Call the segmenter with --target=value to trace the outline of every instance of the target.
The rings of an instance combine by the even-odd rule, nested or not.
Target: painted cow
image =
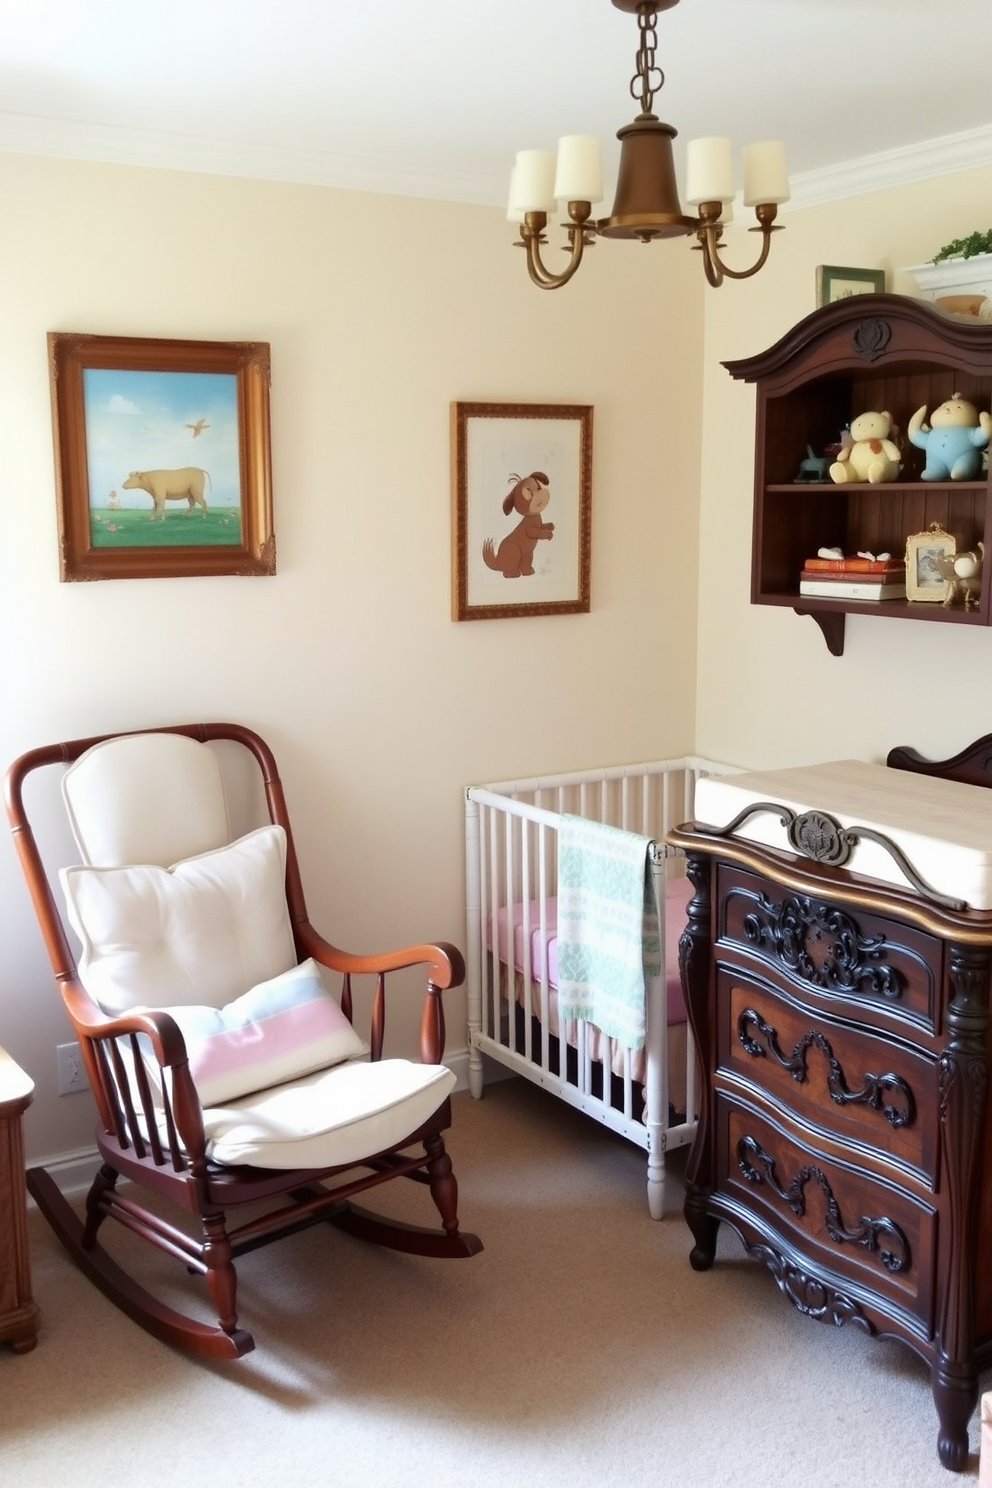
[[[183,515],[187,517],[197,504],[205,516],[207,509],[204,493],[205,485],[210,479],[209,473],[198,467],[186,467],[178,469],[164,469],[144,471],[132,471],[123,483],[123,489],[141,489],[152,497],[154,505],[151,517],[153,521],[159,516],[165,521],[166,501],[187,500],[188,506]]]

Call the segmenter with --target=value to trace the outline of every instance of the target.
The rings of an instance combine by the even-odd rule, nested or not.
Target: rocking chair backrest
[[[214,849],[266,821],[280,824],[286,832],[286,891],[293,930],[309,923],[284,795],[275,759],[264,740],[243,725],[222,723],[197,723],[144,733],[79,739],[40,747],[23,755],[9,767],[5,780],[6,809],[16,847],[55,977],[71,1003],[77,976],[76,953],[66,934],[64,908],[53,865],[72,861],[108,867],[129,861],[169,866],[187,856]],[[50,873],[46,869],[47,841],[43,852],[27,809],[26,788],[35,771],[42,777],[50,766],[72,779],[63,799],[78,842],[75,855],[58,845]],[[125,804],[97,806],[118,761],[127,760]],[[179,791],[163,761],[180,757],[169,746],[174,739],[192,766],[194,785]],[[91,771],[95,782],[92,804],[84,800],[83,786]],[[43,809],[36,812],[43,831],[47,826]]]
[[[61,788],[83,865],[60,871],[69,918],[83,946],[78,970],[87,989],[106,1013],[119,1013],[136,1006],[161,1007],[189,1004],[218,1008],[297,964],[285,890],[286,838],[282,825],[269,824],[232,843],[221,769],[210,746],[183,735],[163,732],[121,736],[100,742],[81,755],[65,772]]]
[[[209,746],[177,733],[144,733],[109,738],[88,750],[64,773],[62,789],[71,828],[84,864],[98,866],[152,864],[165,868],[176,862],[227,845],[232,837],[222,775],[216,756]]]

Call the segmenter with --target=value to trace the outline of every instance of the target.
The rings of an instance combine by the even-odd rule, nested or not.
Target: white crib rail
[[[685,1117],[670,1125],[666,1003],[664,879],[677,868],[676,855],[663,841],[667,831],[692,817],[694,784],[701,775],[733,772],[735,767],[692,757],[468,787],[466,794],[467,979],[470,1092],[481,1098],[484,1084],[483,1054],[537,1084],[647,1150],[649,1210],[656,1219],[664,1213],[665,1152],[691,1141],[696,1128],[695,1059],[691,1036],[687,1031]],[[532,932],[538,929],[540,946],[547,946],[547,899],[556,893],[557,835],[562,815],[566,813],[585,816],[653,839],[652,859],[662,938],[662,972],[647,987],[648,1011],[643,1094],[644,1116],[641,1120],[629,1049],[623,1051],[623,1070],[616,1095],[609,1060],[599,1065],[593,1058],[591,1025],[579,1022],[572,1079],[564,1030],[560,1030],[556,1070],[552,1052],[547,955],[536,968],[532,963]],[[514,993],[513,916],[518,911],[522,922],[522,1039],[517,1036]],[[497,925],[500,910],[506,917],[507,942],[502,986]],[[540,1041],[535,1041],[534,1018],[540,1023]]]

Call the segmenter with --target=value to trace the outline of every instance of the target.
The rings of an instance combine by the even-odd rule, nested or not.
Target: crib
[[[474,1097],[482,1098],[485,1075],[483,1056],[529,1080],[646,1150],[648,1210],[656,1220],[664,1215],[665,1153],[692,1142],[697,1122],[695,1054],[686,1018],[678,967],[678,944],[690,891],[681,856],[664,842],[667,831],[692,817],[695,782],[703,775],[735,773],[736,767],[695,757],[682,758],[468,787],[465,802],[469,1086]],[[649,859],[661,934],[661,974],[646,981],[646,1036],[643,1049],[631,1050],[583,1020],[559,1020],[557,1006],[557,847],[561,819],[568,814],[611,825],[650,839]]]

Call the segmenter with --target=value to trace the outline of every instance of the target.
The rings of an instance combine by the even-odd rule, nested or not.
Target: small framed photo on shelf
[[[867,293],[880,293],[885,291],[885,271],[862,268],[830,265],[819,265],[816,270],[816,303],[818,308],[852,296]]]
[[[953,558],[956,551],[956,539],[934,522],[927,530],[908,536],[906,543],[906,597],[908,601],[942,603],[947,595],[947,580],[941,570],[941,559]]]

